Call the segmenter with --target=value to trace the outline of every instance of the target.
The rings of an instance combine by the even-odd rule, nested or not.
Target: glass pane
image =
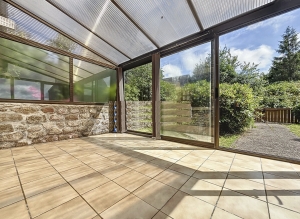
[[[152,133],[152,62],[126,71],[124,72],[125,82],[125,90],[126,112],[126,124],[128,130]]]
[[[2,38],[0,38],[0,78],[6,78],[6,82],[0,84],[2,90],[10,86],[9,90],[14,89],[14,96],[12,97],[7,94],[4,96],[0,95],[0,98],[29,99],[27,100],[43,100],[46,95],[46,100],[63,100],[68,101],[69,97],[69,58],[55,53],[29,46]],[[11,81],[9,86],[8,81]]]
[[[161,135],[173,137],[200,141],[209,142],[213,142],[213,105],[211,65],[211,43],[207,43],[172,55],[161,59],[161,65],[162,69],[161,80]]]
[[[103,67],[79,60],[73,59],[73,69],[74,91],[74,101],[79,102],[96,102],[105,103],[109,101],[115,101],[116,97],[116,71],[114,70]]]
[[[220,37],[220,147],[224,147],[241,150],[247,152],[257,153],[296,160],[300,161],[300,59],[299,55],[300,47],[300,8],[288,13],[266,20],[226,34]]]
[[[42,93],[41,92],[41,86],[40,82],[36,82],[21,80],[14,80],[14,95],[15,99],[35,100],[41,100]]]
[[[5,98],[10,99],[11,97],[11,84],[10,86],[11,81],[10,79],[2,78],[0,78],[0,98]]]

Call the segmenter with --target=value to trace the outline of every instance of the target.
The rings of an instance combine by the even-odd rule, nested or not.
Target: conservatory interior
[[[164,0],[141,1],[137,0],[29,0],[0,0],[0,218],[10,219],[45,218],[119,219],[152,218],[156,219],[207,218],[300,218],[300,101],[300,39],[300,0],[294,0]]]

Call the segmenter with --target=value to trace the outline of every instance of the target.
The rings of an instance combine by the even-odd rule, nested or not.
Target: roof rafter
[[[84,48],[90,51],[100,57],[116,66],[117,66],[117,63],[114,62],[98,52],[87,46],[83,43],[76,39],[71,36],[53,25],[46,21],[40,17],[29,11],[11,0],[4,0],[4,1],[20,10],[25,13],[29,15],[35,19],[49,27],[54,30],[71,40],[75,42]]]
[[[192,0],[187,0],[187,2],[192,13],[195,19],[200,30],[201,31],[205,30],[204,29],[201,21],[195,8],[193,2],[192,4]]]

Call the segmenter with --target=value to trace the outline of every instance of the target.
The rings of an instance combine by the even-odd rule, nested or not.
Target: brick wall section
[[[35,104],[13,103],[0,103],[0,148],[6,148],[22,146],[38,143],[56,141],[85,136],[96,135],[112,131],[113,127],[113,103],[108,103],[104,105],[70,105],[48,104]]]

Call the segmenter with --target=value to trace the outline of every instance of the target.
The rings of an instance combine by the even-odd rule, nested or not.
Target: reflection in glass
[[[213,99],[211,82],[212,84],[211,55],[211,43],[207,43],[172,55],[161,59],[161,70],[162,70],[160,83],[161,99],[161,135],[165,136],[208,142],[213,142]]]
[[[111,69],[89,63],[79,60],[73,59],[73,69],[74,91],[74,101],[79,102],[95,102],[104,103],[110,101],[115,101],[116,97],[116,71]]]
[[[58,54],[33,47],[5,39],[0,38],[0,98],[34,100],[58,100],[69,101],[69,58]]]
[[[126,124],[128,130],[144,132],[148,133],[152,133],[152,88],[152,62],[126,71],[124,72],[125,84],[125,90],[126,112]]]

